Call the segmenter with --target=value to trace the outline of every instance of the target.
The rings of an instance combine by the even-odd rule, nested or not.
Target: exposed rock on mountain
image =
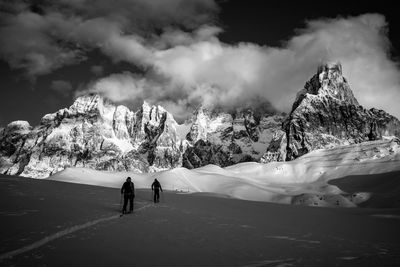
[[[177,133],[176,129],[178,125],[170,114],[161,107],[157,106],[151,106],[145,102],[140,110],[135,113],[123,106],[116,106],[97,95],[89,95],[78,98],[70,108],[61,110],[55,113],[44,116],[39,126],[33,129],[27,122],[12,122],[0,134],[0,151],[1,159],[0,172],[8,174],[14,174],[33,177],[46,177],[69,166],[86,167],[104,170],[109,170],[147,172],[156,170],[173,168],[181,165],[181,157],[183,144],[182,139]]]
[[[27,121],[14,121],[0,131],[0,170],[3,170],[5,168],[9,169],[11,173],[21,173],[29,161],[31,156],[27,150],[27,147],[30,147],[32,142],[30,135],[32,128]]]
[[[356,100],[346,80],[342,75],[342,68],[340,63],[327,63],[319,67],[317,74],[308,81],[303,89],[298,94],[288,119],[284,122],[283,129],[286,135],[286,144],[280,143],[286,148],[276,147],[270,151],[275,152],[279,151],[280,157],[290,161],[315,149],[333,147],[339,145],[344,145],[363,142],[364,141],[381,139],[384,136],[400,136],[400,121],[384,111],[375,109],[365,110]]]
[[[14,174],[32,177],[45,177],[71,166],[78,167],[87,167],[100,170],[150,172],[184,166],[188,168],[194,168],[213,163],[221,166],[225,166],[244,161],[258,161],[268,147],[273,135],[280,129],[283,120],[282,116],[255,113],[251,110],[240,111],[233,115],[226,113],[213,113],[201,108],[194,114],[191,124],[178,125],[171,114],[159,106],[152,106],[145,102],[140,110],[133,112],[124,106],[117,106],[98,95],[88,95],[77,98],[71,107],[43,117],[40,126],[33,128],[26,122],[20,121],[11,123],[0,132],[0,173]]]
[[[275,115],[257,112],[251,109],[239,110],[232,114],[224,113],[215,113],[204,109],[200,109],[194,114],[193,122],[190,131],[187,135],[187,139],[190,144],[184,154],[183,159],[183,167],[190,168],[194,168],[211,164],[215,164],[221,166],[228,166],[239,162],[250,161],[259,161],[266,150],[269,146],[273,136],[280,131],[281,126],[284,119],[284,115]]]

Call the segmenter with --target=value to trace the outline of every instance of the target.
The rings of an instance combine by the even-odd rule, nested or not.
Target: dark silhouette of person
[[[161,185],[157,179],[155,179],[151,186],[151,188],[154,192],[154,203],[158,203],[160,198],[160,189],[162,193],[162,190],[163,192]]]
[[[121,189],[121,194],[125,195],[124,196],[124,201],[122,213],[125,214],[126,212],[127,205],[129,199],[130,206],[129,213],[133,212],[133,209],[134,205],[133,201],[135,197],[135,192],[134,183],[132,182],[130,177],[128,177],[124,183]]]

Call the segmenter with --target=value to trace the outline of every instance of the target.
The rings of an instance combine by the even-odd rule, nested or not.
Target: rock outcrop
[[[280,157],[287,160],[291,160],[318,148],[329,148],[340,145],[345,145],[380,139],[384,136],[400,136],[400,124],[399,120],[384,111],[375,109],[364,109],[358,102],[354,96],[347,81],[342,74],[342,66],[338,63],[327,63],[320,66],[316,75],[307,82],[303,90],[299,92],[288,119],[283,123],[283,131],[285,132],[286,144],[281,142],[281,146],[276,147],[270,151],[275,152],[279,151]]]

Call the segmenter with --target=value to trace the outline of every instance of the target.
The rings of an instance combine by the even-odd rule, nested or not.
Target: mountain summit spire
[[[338,61],[324,61],[326,62],[322,62],[318,67],[317,74],[326,73],[330,74],[331,76],[327,78],[331,78],[333,74],[334,75],[342,75],[342,66],[340,62]]]
[[[338,62],[326,62],[318,66],[317,73],[307,82],[304,87],[298,94],[289,117],[285,122],[283,127],[286,135],[286,160],[290,160],[300,156],[312,150],[317,149],[362,142],[374,139],[379,139],[383,136],[393,136],[399,134],[400,123],[396,118],[385,112],[374,109],[367,110],[362,107],[354,96],[352,91],[347,81],[342,74],[342,65]]]
[[[354,96],[352,91],[347,81],[342,74],[342,66],[340,62],[335,62],[331,61],[329,62],[325,62],[319,65],[316,74],[305,84],[304,88],[299,92],[296,100],[293,106],[292,112],[294,111],[307,94],[316,95],[317,98],[332,98],[338,101],[347,103],[352,105],[359,106],[359,104],[357,100]]]

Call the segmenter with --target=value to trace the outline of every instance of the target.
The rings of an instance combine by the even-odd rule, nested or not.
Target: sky
[[[89,93],[99,93],[119,104],[123,104],[136,111],[144,100],[164,107],[180,121],[185,120],[199,106],[230,110],[241,106],[264,107],[281,112],[289,112],[297,93],[316,72],[318,65],[326,61],[338,61],[342,63],[343,72],[360,104],[367,108],[378,107],[400,118],[400,75],[399,60],[400,22],[393,3],[383,1],[368,3],[337,1],[326,3],[320,1],[290,4],[283,1],[268,4],[264,1],[164,0],[27,0],[23,1],[0,0],[0,128],[15,120],[26,120],[36,126],[45,114],[70,106],[76,97]]]

